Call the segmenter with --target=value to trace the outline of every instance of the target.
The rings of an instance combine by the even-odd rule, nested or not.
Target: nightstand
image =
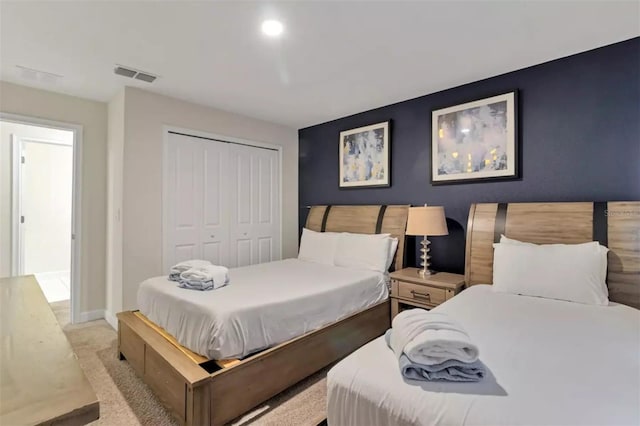
[[[464,275],[441,272],[423,278],[418,273],[418,268],[407,268],[390,273],[392,289],[391,296],[391,320],[406,306],[430,309],[453,297],[461,291],[464,287]]]

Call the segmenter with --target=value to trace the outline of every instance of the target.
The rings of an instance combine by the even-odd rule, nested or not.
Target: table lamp
[[[409,207],[406,235],[415,236],[423,236],[421,243],[421,269],[418,270],[418,274],[423,277],[431,275],[435,272],[429,270],[429,261],[430,257],[428,254],[430,241],[426,238],[429,236],[439,236],[448,235],[448,230],[443,206],[425,206],[419,207]]]

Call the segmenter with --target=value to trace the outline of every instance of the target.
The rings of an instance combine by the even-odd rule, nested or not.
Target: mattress
[[[399,371],[397,359],[381,337],[370,342],[337,364],[328,374],[328,422],[330,426],[345,425],[640,425],[640,311],[623,305],[592,306],[575,303],[493,292],[489,285],[475,285],[433,310],[451,315],[462,324],[479,347],[481,360],[488,368],[488,375],[479,383],[423,382],[404,380]]]
[[[372,271],[329,266],[293,259],[278,261],[230,269],[230,285],[211,291],[200,291],[181,288],[165,276],[152,278],[141,283],[137,296],[138,309],[149,319],[175,337],[179,343],[192,351],[212,359],[242,358],[250,354],[286,341],[339,320],[388,298],[386,275]]]

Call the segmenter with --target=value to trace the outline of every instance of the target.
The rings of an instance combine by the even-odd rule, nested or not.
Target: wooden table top
[[[99,403],[95,393],[80,366],[70,344],[58,323],[34,276],[0,279],[0,425],[42,424],[56,421],[62,424],[80,425],[99,418]]]

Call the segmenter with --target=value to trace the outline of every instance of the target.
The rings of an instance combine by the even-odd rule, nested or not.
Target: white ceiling
[[[299,128],[411,98],[635,37],[640,35],[639,1],[533,1],[311,2],[199,2],[177,1],[151,2],[116,1],[106,2],[0,2],[0,79],[107,102],[125,84],[159,93]],[[117,63],[158,74],[161,78],[150,84],[114,75],[112,70]],[[276,41],[260,34],[260,22],[267,17],[283,20],[286,33]],[[16,64],[63,76],[55,81],[26,78]]]

